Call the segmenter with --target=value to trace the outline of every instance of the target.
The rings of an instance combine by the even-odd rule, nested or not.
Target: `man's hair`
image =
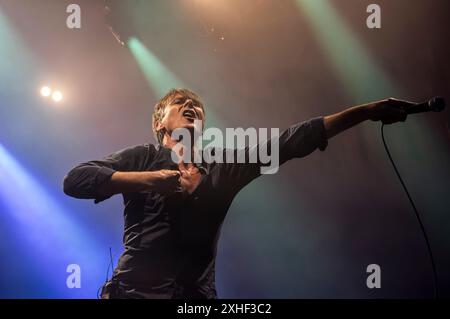
[[[202,102],[199,96],[194,92],[188,89],[182,88],[178,88],[176,89],[172,89],[164,96],[158,101],[154,107],[154,112],[152,116],[152,126],[154,134],[161,146],[163,142],[164,132],[161,130],[157,131],[156,127],[160,122],[163,118],[165,113],[165,108],[171,101],[175,96],[180,95],[189,98],[198,103],[204,113],[204,107]]]

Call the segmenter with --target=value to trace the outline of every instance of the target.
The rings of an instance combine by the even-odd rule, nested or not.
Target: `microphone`
[[[409,105],[401,105],[400,108],[404,110],[408,115],[410,114],[414,114],[426,112],[440,112],[444,110],[446,105],[444,97],[440,97],[436,96],[438,97],[434,97],[427,101],[420,103],[409,103]]]

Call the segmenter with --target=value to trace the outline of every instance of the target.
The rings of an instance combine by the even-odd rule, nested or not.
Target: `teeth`
[[[183,115],[187,117],[191,117],[194,118],[196,117],[195,112],[188,110],[187,110],[183,112]]]

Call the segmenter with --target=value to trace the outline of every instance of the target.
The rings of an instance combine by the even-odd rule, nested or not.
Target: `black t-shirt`
[[[220,229],[229,207],[237,193],[246,185],[261,174],[261,163],[203,163],[198,165],[202,174],[200,183],[192,194],[177,193],[165,196],[150,190],[141,192],[123,194],[124,204],[124,233],[123,242],[125,250],[121,256],[112,278],[119,281],[125,292],[125,296],[151,298],[172,298],[178,296],[197,298],[216,298],[215,279],[215,258]],[[77,198],[92,199],[97,203],[107,199],[98,194],[99,186],[110,178],[115,171],[154,171],[164,169],[178,170],[178,165],[172,161],[170,149],[157,145],[145,144],[124,149],[99,160],[83,163],[72,169],[64,179],[64,193]],[[279,161],[280,165],[290,159],[306,156],[318,148],[322,151],[328,146],[322,116],[289,127],[279,137]],[[242,150],[247,155],[258,148],[246,148]]]

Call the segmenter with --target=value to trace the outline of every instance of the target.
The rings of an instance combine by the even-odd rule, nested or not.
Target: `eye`
[[[183,99],[182,98],[178,98],[176,99],[171,103],[175,104],[179,104],[183,103]]]

